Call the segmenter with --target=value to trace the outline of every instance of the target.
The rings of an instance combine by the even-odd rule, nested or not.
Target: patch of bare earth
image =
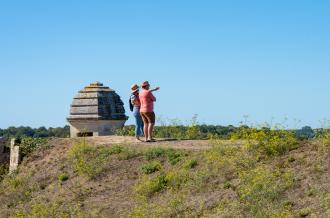
[[[304,145],[288,154],[278,158],[271,165],[276,165],[282,168],[290,169],[294,175],[295,181],[294,187],[287,192],[287,197],[292,205],[292,208],[298,215],[300,210],[312,211],[315,216],[322,217],[324,214],[324,201],[325,195],[330,194],[330,149],[325,149],[320,146],[320,142],[317,141],[305,142]]]

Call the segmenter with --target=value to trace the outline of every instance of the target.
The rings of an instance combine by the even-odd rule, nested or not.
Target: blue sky
[[[129,95],[129,88],[132,83],[146,80],[162,88],[157,94],[156,112],[164,120],[177,118],[185,122],[197,113],[201,123],[226,125],[230,124],[237,125],[246,114],[252,122],[279,122],[289,117],[288,126],[296,126],[295,120],[301,120],[298,126],[309,125],[316,127],[321,125],[319,120],[330,119],[330,1],[287,0],[265,1],[225,0],[211,1],[207,0],[115,1],[96,0],[84,1],[62,0],[36,1],[0,0],[0,72],[1,84],[0,127],[27,125],[35,127],[44,126],[65,126],[71,100],[76,92],[93,81],[100,81],[116,90],[125,103]],[[126,109],[128,115],[132,117],[126,104]],[[128,123],[132,123],[131,117]]]

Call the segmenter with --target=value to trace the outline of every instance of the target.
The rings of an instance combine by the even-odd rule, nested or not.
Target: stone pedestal
[[[71,137],[95,136],[102,136],[111,135],[115,133],[116,129],[121,128],[124,126],[125,121],[117,120],[83,120],[79,121],[71,121],[70,124],[70,133]]]
[[[71,137],[94,136],[101,136],[110,135],[114,134],[115,130],[124,126],[124,124],[128,118],[125,114],[124,104],[121,100],[119,95],[113,90],[99,82],[94,82],[80,91],[78,93],[74,98],[70,110],[70,115],[67,119],[70,124],[70,133]]]

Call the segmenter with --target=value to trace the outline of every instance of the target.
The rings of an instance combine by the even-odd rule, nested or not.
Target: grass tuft
[[[151,160],[157,158],[165,156],[166,150],[166,149],[158,147],[156,148],[151,148],[146,151],[144,155],[147,160]]]
[[[176,150],[172,149],[168,149],[166,153],[168,160],[171,165],[175,165],[182,160],[183,156],[184,156],[183,152]]]
[[[151,174],[160,170],[161,168],[161,163],[157,161],[153,161],[155,162],[148,163],[142,166],[142,170],[144,174]]]

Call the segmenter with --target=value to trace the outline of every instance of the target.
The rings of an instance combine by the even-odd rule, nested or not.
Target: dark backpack
[[[131,112],[133,112],[134,106],[131,101],[132,94],[129,99],[129,107]]]

